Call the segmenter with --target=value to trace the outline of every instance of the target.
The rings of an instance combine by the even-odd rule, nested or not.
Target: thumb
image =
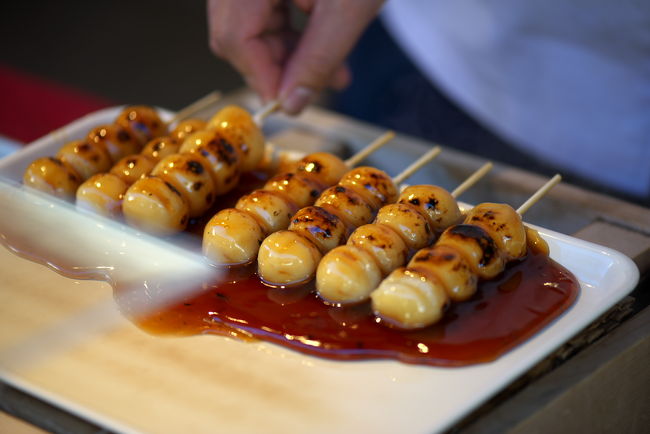
[[[283,110],[290,114],[298,113],[324,88],[331,83],[341,82],[340,73],[345,70],[343,62],[359,38],[362,32],[377,12],[383,2],[377,0],[352,2],[340,0],[323,0],[315,4],[305,30],[293,55],[289,58],[284,71],[279,94]]]

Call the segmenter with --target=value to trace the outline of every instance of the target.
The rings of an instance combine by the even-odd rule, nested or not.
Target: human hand
[[[284,111],[290,114],[297,114],[322,90],[328,86],[338,89],[344,88],[351,80],[350,72],[344,64],[345,59],[365,28],[381,7],[383,0],[293,0],[296,6],[309,15],[308,23],[302,33],[298,33],[290,27],[288,3],[282,0],[208,0],[208,18],[210,34],[210,45],[215,54],[227,60],[241,73],[248,84],[266,101],[278,98]]]

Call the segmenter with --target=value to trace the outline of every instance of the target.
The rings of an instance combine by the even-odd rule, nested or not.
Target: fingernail
[[[305,106],[309,104],[312,98],[313,93],[311,89],[304,87],[299,87],[290,92],[288,96],[282,99],[282,108],[286,113],[291,114],[296,114],[300,112]]]

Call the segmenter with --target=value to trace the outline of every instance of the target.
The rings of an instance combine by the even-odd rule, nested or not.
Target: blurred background
[[[2,143],[27,143],[87,113],[106,106],[121,104],[151,104],[176,111],[214,89],[227,93],[243,87],[243,81],[229,65],[215,57],[208,48],[205,1],[176,2],[169,0],[40,2],[32,0],[2,2],[0,9],[0,154]],[[380,23],[375,22],[367,31],[349,60],[355,74],[354,85],[341,94],[328,94],[320,103],[330,109],[366,121],[545,175],[553,174],[557,170],[528,157],[469,117],[424,78],[387,35]],[[581,179],[568,176],[567,180],[594,190],[641,203],[638,198],[631,198]]]
[[[227,64],[218,60],[210,53],[207,43],[207,30],[204,1],[181,2],[145,0],[135,1],[74,1],[41,2],[28,0],[24,1],[1,2],[0,11],[0,122],[0,133],[21,141],[29,141],[98,107],[117,104],[136,103],[150,104],[176,110],[214,89],[228,92],[243,85],[238,76]],[[29,122],[31,128],[16,125]]]

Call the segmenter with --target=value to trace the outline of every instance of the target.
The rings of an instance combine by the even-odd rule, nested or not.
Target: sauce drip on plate
[[[232,272],[225,283],[204,282],[202,293],[144,317],[134,317],[128,310],[129,303],[122,303],[119,287],[115,294],[124,314],[147,332],[157,335],[180,335],[213,334],[273,342],[305,353],[338,360],[367,359],[395,359],[408,363],[448,366],[466,365],[494,360],[541,329],[571,305],[578,294],[579,284],[568,270],[542,254],[530,254],[523,260],[510,266],[496,280],[480,283],[478,293],[467,302],[454,304],[439,324],[422,330],[405,332],[391,329],[376,323],[368,303],[352,307],[328,306],[316,297],[309,286],[287,289],[269,288],[250,270]]]

